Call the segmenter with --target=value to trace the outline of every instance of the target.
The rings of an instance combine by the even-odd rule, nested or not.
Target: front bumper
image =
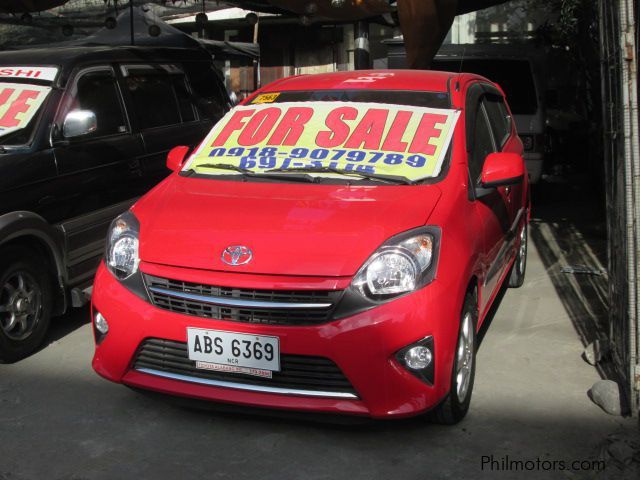
[[[215,320],[184,315],[157,308],[122,286],[102,264],[97,272],[92,299],[92,313],[98,311],[109,321],[109,332],[96,349],[93,361],[94,370],[106,379],[136,387],[173,395],[258,407],[303,411],[358,415],[379,418],[412,416],[431,409],[441,401],[449,390],[453,357],[457,333],[460,303],[452,291],[436,281],[419,291],[350,317],[315,326],[274,326]],[[151,337],[186,343],[188,327],[194,327],[243,333],[279,336],[281,354],[323,357],[334,362],[348,379],[357,393],[356,398],[333,398],[316,394],[304,395],[252,390],[200,383],[183,378],[144,373],[134,368],[134,359],[142,342]],[[431,386],[410,373],[395,360],[395,352],[427,336],[434,338],[434,382]],[[246,276],[235,274],[218,274],[142,263],[141,270],[165,277],[212,284],[223,282],[239,287],[238,283],[247,282]],[[298,278],[289,280],[302,289],[318,288],[319,284],[331,284],[338,289],[346,288],[350,279],[312,281]],[[256,289],[256,282],[278,288],[288,281],[281,276],[250,279]]]

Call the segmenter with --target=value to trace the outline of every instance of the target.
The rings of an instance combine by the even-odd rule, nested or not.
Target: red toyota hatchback
[[[406,417],[430,411],[435,420],[452,424],[463,418],[469,407],[475,374],[476,334],[504,282],[515,288],[523,283],[526,263],[529,190],[520,141],[501,89],[489,81],[476,75],[410,71],[359,71],[286,78],[264,87],[221,120],[192,154],[180,146],[169,153],[168,166],[175,172],[114,221],[107,238],[106,257],[97,274],[92,298],[92,314],[96,345],[93,368],[110,381],[168,394],[255,407],[388,418]]]

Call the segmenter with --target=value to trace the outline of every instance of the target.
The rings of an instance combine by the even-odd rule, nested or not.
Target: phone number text
[[[212,149],[208,157],[240,157],[240,168],[256,168],[266,169],[278,167],[283,168],[295,168],[313,166],[337,166],[346,162],[362,166],[366,165],[373,166],[377,164],[392,165],[399,165],[403,164],[413,168],[423,168],[427,163],[427,157],[420,155],[406,155],[399,153],[394,153],[374,151],[317,148],[313,149],[298,147],[283,151],[273,147],[252,148],[236,147],[226,148],[221,147]],[[309,160],[314,160],[314,162],[304,163]]]

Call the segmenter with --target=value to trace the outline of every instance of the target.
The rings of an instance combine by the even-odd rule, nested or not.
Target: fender
[[[56,268],[59,294],[55,307],[55,313],[60,314],[66,312],[67,304],[65,292],[66,279],[66,274],[64,254],[64,242],[62,233],[54,228],[42,217],[32,212],[26,211],[15,211],[0,216],[0,248],[5,244],[17,238],[24,237],[31,237],[37,239],[47,251]]]

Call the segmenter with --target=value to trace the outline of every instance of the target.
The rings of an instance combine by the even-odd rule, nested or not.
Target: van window
[[[170,75],[154,73],[133,72],[125,78],[125,83],[133,104],[134,114],[140,129],[146,129],[163,126],[174,125],[196,120],[194,108],[190,99],[190,94],[183,75]]]
[[[136,74],[126,78],[127,89],[131,97],[133,103],[134,113],[139,129],[145,129],[167,125],[172,125],[180,123],[180,115],[178,109],[176,96],[174,94],[172,85],[169,78],[158,75],[148,75]]]
[[[126,132],[126,122],[115,78],[112,72],[108,70],[86,72],[79,78],[76,85],[76,93],[70,110],[91,110],[96,116],[98,129],[82,138],[106,136]]]
[[[193,93],[192,101],[195,105],[201,118],[205,118],[215,122],[222,118],[229,108],[229,98],[225,90],[221,80],[214,70],[211,65],[192,62],[183,64]]]
[[[523,114],[533,115],[537,112],[538,104],[536,90],[530,61],[526,60],[498,59],[464,59],[461,66],[461,60],[445,60],[436,58],[432,65],[433,70],[460,72],[460,71],[478,74],[498,84],[505,93],[507,101],[514,115]]]
[[[172,76],[171,78],[179,108],[181,119],[183,123],[196,120],[196,117],[194,107],[191,101],[191,95],[189,91],[184,76]]]

